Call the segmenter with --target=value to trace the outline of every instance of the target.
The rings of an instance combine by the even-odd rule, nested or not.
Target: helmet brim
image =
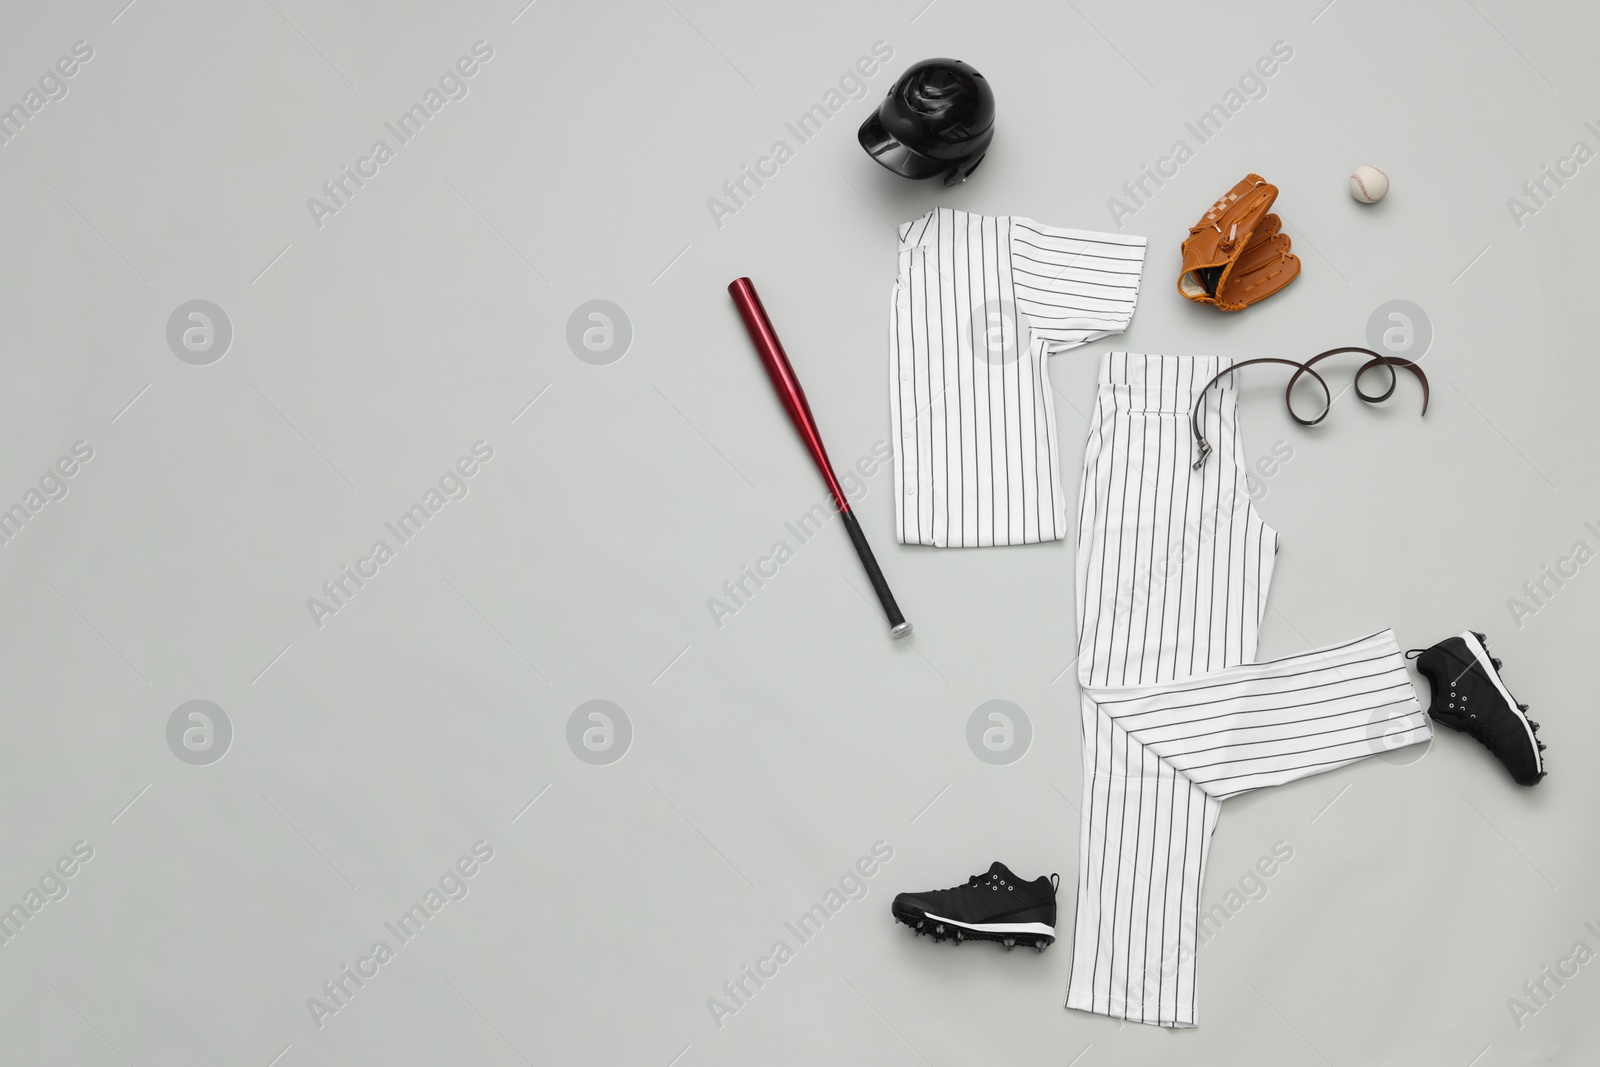
[[[914,151],[904,145],[887,130],[878,114],[874,112],[858,129],[858,140],[865,151],[876,161],[887,169],[906,178],[920,180],[936,176],[950,169],[951,165]]]

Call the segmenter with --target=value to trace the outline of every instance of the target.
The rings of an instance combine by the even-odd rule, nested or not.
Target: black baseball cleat
[[[1470,630],[1423,650],[1411,650],[1407,658],[1416,657],[1419,671],[1428,678],[1432,688],[1432,702],[1428,712],[1434,720],[1453,729],[1466,732],[1485,745],[1508,770],[1516,782],[1529,787],[1538,783],[1547,773],[1542,753],[1546,746],[1538,738],[1539,723],[1527,718],[1527,705],[1516,703],[1499,675],[1501,661],[1489,655],[1486,635]]]
[[[1055,938],[1057,875],[1043,876],[1030,882],[1021,881],[1002,862],[993,863],[986,874],[973,875],[965,884],[948,889],[896,895],[891,908],[896,920],[909,926],[919,935],[928,934],[936,940],[981,940],[999,942],[1009,950],[1019,944],[1031,946],[1042,952]]]

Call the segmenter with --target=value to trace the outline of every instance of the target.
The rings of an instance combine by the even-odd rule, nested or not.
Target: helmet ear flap
[[[947,172],[944,179],[944,185],[948,187],[965,182],[970,175],[978,168],[985,156],[986,152],[964,162]]]

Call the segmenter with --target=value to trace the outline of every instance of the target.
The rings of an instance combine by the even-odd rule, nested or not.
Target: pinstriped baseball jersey
[[[1141,237],[1063,229],[1020,217],[989,217],[941,207],[900,227],[899,262],[890,315],[890,383],[898,539],[902,543],[955,547],[1025,544],[1062,538],[1067,534],[1066,498],[1061,488],[1056,426],[1045,361],[1048,355],[1123,331],[1132,317],[1138,295],[1146,241]]]

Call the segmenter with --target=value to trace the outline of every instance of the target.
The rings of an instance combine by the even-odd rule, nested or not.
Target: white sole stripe
[[[1462,636],[1468,647],[1494,687],[1505,701],[1509,709],[1522,725],[1531,744],[1538,771],[1543,771],[1542,753],[1539,748],[1537,738],[1527,718],[1521,711],[1517,702],[1505,687],[1491,661],[1486,649],[1471,631],[1466,631]]]
[[[983,933],[1017,933],[1049,936],[1055,938],[1055,928],[1048,924],[1036,922],[1012,923],[966,923],[936,915],[930,912],[924,912],[925,920]]]

